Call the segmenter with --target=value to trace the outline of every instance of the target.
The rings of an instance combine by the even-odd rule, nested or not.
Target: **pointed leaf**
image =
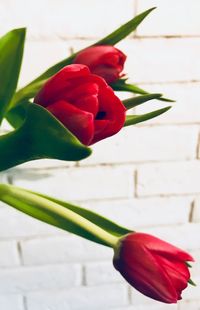
[[[16,29],[9,32],[4,36],[0,40],[0,123],[8,107],[17,86],[18,79],[22,61],[24,45],[25,35],[25,27],[20,29]]]
[[[125,125],[123,126],[128,126],[133,125],[138,123],[143,122],[158,116],[168,111],[171,107],[172,106],[168,106],[168,107],[157,110],[155,110],[155,111],[140,115],[130,115],[126,116],[126,118]]]
[[[140,14],[136,16],[132,19],[126,23],[110,34],[96,43],[94,44],[97,45],[114,45],[126,37],[137,28],[140,23],[149,15],[149,13],[155,9],[155,7],[153,7]]]
[[[133,108],[146,102],[153,99],[157,99],[161,97],[163,95],[161,94],[149,94],[147,95],[139,96],[131,98],[124,100],[123,99],[123,104],[126,108],[127,110]]]
[[[88,157],[91,153],[91,149],[81,144],[77,138],[66,128],[48,111],[39,105],[30,103],[28,104],[27,113],[25,120],[21,127],[5,135],[0,136],[0,171],[7,169],[28,161],[43,158],[51,158],[70,161],[76,161]]]
[[[119,80],[112,84],[111,85],[112,88],[117,91],[124,91],[133,93],[138,94],[145,95],[150,94],[149,92],[137,86],[137,85],[125,83],[127,79],[119,79]],[[162,97],[159,97],[158,100],[168,102],[175,102],[175,100],[170,99]]]
[[[191,279],[190,280],[189,278],[188,283],[193,286],[197,286],[195,282]]]
[[[39,82],[43,84],[45,80],[49,78],[63,68],[63,67],[72,63],[75,56],[81,51],[78,51],[69,57],[65,59],[51,67],[38,77],[26,86],[21,89],[16,95],[12,103],[13,107],[25,98],[28,99],[34,96],[39,90],[41,86]],[[100,45],[104,44],[105,45],[114,45],[127,36],[137,28],[137,27],[151,11],[155,9],[155,7],[154,7],[138,15],[129,21],[107,36],[93,44],[94,45]]]

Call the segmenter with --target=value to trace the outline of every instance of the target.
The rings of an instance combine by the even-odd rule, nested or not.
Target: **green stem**
[[[10,204],[14,206],[20,210],[20,209],[17,205],[16,200],[29,205],[33,206],[41,211],[53,214],[60,217],[65,220],[69,221],[74,224],[79,226],[82,229],[93,235],[95,237],[99,239],[104,243],[113,248],[115,247],[117,242],[118,242],[118,238],[112,235],[104,230],[83,217],[76,213],[68,209],[67,209],[56,203],[40,196],[34,194],[12,185],[4,184],[0,184],[0,200],[6,203]]]

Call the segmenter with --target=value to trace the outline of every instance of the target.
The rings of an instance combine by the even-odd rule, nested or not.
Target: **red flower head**
[[[36,96],[34,102],[41,105],[51,112],[51,113],[85,145],[90,145],[98,141],[106,138],[115,134],[123,127],[125,120],[125,108],[122,103],[112,90],[102,78],[91,73],[87,66],[80,64],[74,64],[65,67],[52,77],[47,82]]]
[[[186,288],[190,278],[190,274],[186,262],[189,261],[193,261],[193,258],[187,253],[172,245],[153,236],[143,233],[131,233],[122,238],[115,252],[114,260],[113,262],[115,267],[131,285],[145,295],[156,300],[168,303],[175,303],[181,299],[181,291]]]
[[[108,45],[102,45],[98,46],[93,46],[85,49],[79,53],[77,55],[74,60],[74,63],[78,63],[87,65],[90,69],[92,73],[98,75],[102,77],[106,80],[107,83],[111,83],[115,81],[121,77],[121,73],[123,69],[125,60],[126,60],[126,56],[119,50],[112,46]]]

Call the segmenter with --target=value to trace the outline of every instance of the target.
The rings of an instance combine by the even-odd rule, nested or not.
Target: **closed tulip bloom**
[[[166,303],[175,303],[180,300],[182,291],[187,287],[190,275],[186,261],[193,261],[193,259],[189,254],[174,246],[151,235],[143,233],[131,233],[122,238],[118,244],[117,248],[116,248],[113,262],[115,267],[128,282],[136,289],[145,295],[153,299]]]
[[[125,120],[125,108],[121,101],[114,93],[111,87],[100,77],[91,73],[87,66],[80,64],[73,64],[65,67],[52,77],[47,82],[36,96],[34,102],[46,108],[50,112],[85,145],[90,145],[115,134],[123,127]]]
[[[101,45],[97,46],[93,46],[85,49],[77,54],[74,60],[74,63],[78,63],[87,65],[90,68],[91,72],[95,74],[100,76],[105,79],[107,83],[111,83],[119,79],[119,78],[124,75],[121,73],[124,67],[124,63],[126,59],[126,55],[123,53],[118,49],[113,46],[107,45]]]

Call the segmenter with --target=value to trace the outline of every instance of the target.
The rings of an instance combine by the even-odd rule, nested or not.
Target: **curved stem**
[[[114,248],[119,239],[104,230],[83,217],[76,213],[54,202],[42,197],[12,185],[4,184],[0,184],[0,200],[13,206],[18,209],[22,211],[22,209],[16,201],[20,202],[19,201],[23,204],[27,204],[32,207],[35,207],[39,212],[44,211],[47,215],[50,213],[65,220],[69,221],[74,224],[79,226],[80,228],[89,233],[100,240],[107,245]],[[31,212],[24,212],[27,213]]]

